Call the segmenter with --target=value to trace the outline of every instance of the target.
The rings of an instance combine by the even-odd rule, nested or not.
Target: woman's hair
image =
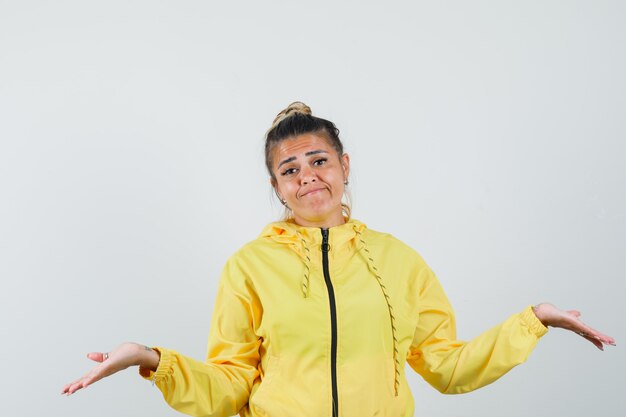
[[[339,137],[339,130],[333,122],[312,115],[311,108],[304,103],[296,101],[292,103],[280,112],[278,113],[266,135],[265,148],[265,159],[266,167],[274,183],[276,179],[272,169],[273,163],[272,156],[272,152],[275,146],[284,140],[291,139],[301,135],[310,133],[318,135],[326,139],[336,151],[340,159],[343,154],[343,145]],[[347,189],[343,191],[347,202],[342,204],[343,213],[346,218],[350,218],[351,208],[351,196]],[[286,206],[285,219],[289,219],[292,215],[291,211]]]
[[[275,180],[274,174],[272,170],[272,151],[275,145],[286,139],[291,139],[303,134],[312,133],[319,135],[325,138],[337,152],[340,158],[343,154],[343,146],[339,137],[339,130],[333,122],[313,116],[310,107],[301,102],[293,102],[286,108],[277,115],[266,135],[265,150],[265,158],[266,166],[271,178]]]

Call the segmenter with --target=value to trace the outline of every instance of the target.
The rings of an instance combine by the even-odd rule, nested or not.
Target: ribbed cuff
[[[160,359],[159,364],[156,371],[149,370],[141,367],[139,367],[139,373],[141,377],[154,383],[158,382],[162,380],[173,373],[172,363],[173,361],[173,356],[171,351],[167,349],[159,347],[151,347],[155,350],[160,354]]]
[[[521,312],[520,315],[521,320],[526,324],[532,333],[536,335],[537,338],[540,338],[548,332],[548,328],[537,318],[533,311],[532,306],[529,306]]]

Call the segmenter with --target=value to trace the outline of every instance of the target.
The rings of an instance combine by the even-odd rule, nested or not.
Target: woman
[[[350,171],[350,162],[332,122],[313,116],[309,107],[296,101],[280,113],[266,136],[266,163],[274,190],[288,212],[287,220],[268,225],[257,239],[247,244],[229,259],[222,274],[213,314],[206,362],[200,362],[168,349],[125,343],[109,353],[91,353],[87,356],[98,363],[88,374],[63,388],[63,393],[70,394],[129,366],[139,365],[139,373],[157,385],[170,405],[181,412],[201,416],[227,416],[239,413],[243,416],[413,416],[413,401],[405,376],[405,361],[435,388],[444,393],[462,393],[487,385],[527,358],[539,338],[547,332],[547,325],[577,332],[600,349],[615,340],[581,323],[577,311],[561,311],[549,303],[527,308],[469,342],[456,341],[454,313],[436,277],[418,254],[390,235],[371,230],[350,216],[350,207],[342,202]]]

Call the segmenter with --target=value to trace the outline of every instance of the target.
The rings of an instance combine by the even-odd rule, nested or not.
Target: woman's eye
[[[296,172],[295,168],[289,168],[287,169],[280,174],[283,176],[290,175]]]
[[[314,161],[314,165],[323,165],[327,160],[327,158],[321,158],[319,159],[318,159]]]

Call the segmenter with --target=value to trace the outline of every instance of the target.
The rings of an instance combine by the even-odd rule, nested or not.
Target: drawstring
[[[362,233],[353,225],[354,230],[357,234],[362,245],[362,249],[366,252],[366,256],[365,256],[368,266],[374,275],[381,289],[387,303],[391,325],[393,343],[394,375],[394,392],[396,397],[398,396],[399,378],[400,374],[399,370],[398,347],[397,349],[398,343],[396,333],[395,319],[389,296],[380,275],[365,241],[363,238]]]
[[[309,294],[309,286],[310,266],[311,260],[310,255],[310,251],[306,241],[300,232],[296,228],[296,233],[300,239],[304,249],[304,256],[305,260],[304,264],[305,268],[304,275],[302,282],[301,288],[304,298],[308,298]]]

